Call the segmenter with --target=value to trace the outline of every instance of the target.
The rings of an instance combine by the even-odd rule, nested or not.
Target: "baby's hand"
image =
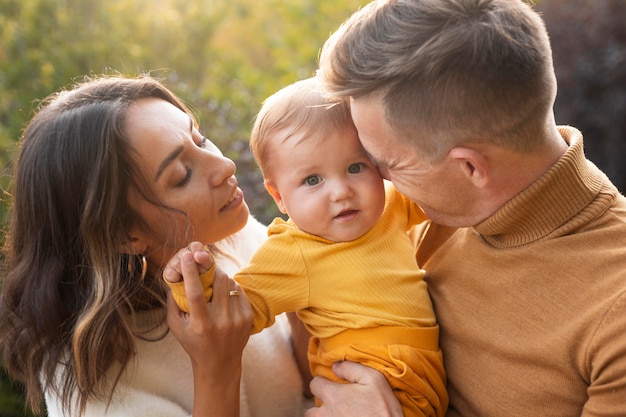
[[[183,278],[181,266],[181,260],[183,253],[192,252],[194,256],[194,259],[198,266],[198,273],[202,274],[211,268],[214,263],[212,256],[205,250],[205,246],[199,242],[192,242],[186,247],[181,249],[170,259],[163,272],[163,277],[167,283],[175,283],[183,281]]]
[[[212,286],[215,275],[215,264],[213,258],[205,249],[201,242],[192,242],[185,248],[178,251],[167,264],[163,272],[163,278],[172,291],[174,298],[180,309],[188,313],[189,311],[183,280],[185,279],[182,272],[181,259],[183,255],[189,252],[193,252],[193,258],[197,265],[206,301],[209,302],[212,295]]]

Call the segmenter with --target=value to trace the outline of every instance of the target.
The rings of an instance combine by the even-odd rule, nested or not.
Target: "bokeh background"
[[[252,211],[260,220],[267,223],[279,213],[263,188],[261,177],[248,149],[248,138],[253,118],[265,98],[283,86],[314,74],[320,47],[331,32],[366,0],[0,0],[0,160],[2,199],[0,203],[0,224],[4,225],[10,198],[11,163],[21,131],[42,98],[89,75],[118,74],[133,76],[149,73],[160,78],[194,110],[202,129],[238,166],[238,177]],[[584,131],[587,156],[603,169],[623,192],[626,187],[626,0],[536,0],[536,6],[543,14],[552,39],[559,89],[555,110],[558,123],[574,125]],[[19,385],[5,376],[0,367],[0,417],[31,416],[23,404]]]

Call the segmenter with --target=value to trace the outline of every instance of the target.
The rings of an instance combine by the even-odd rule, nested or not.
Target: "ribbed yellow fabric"
[[[269,239],[254,255],[249,266],[235,276],[245,291],[255,311],[254,331],[259,331],[271,324],[275,315],[285,311],[296,311],[312,334],[321,338],[332,336],[345,330],[381,326],[433,326],[436,322],[426,285],[423,280],[424,272],[417,267],[412,244],[405,233],[409,227],[426,219],[422,210],[396,191],[393,187],[388,187],[385,210],[378,223],[364,235],[354,241],[337,243],[303,232],[290,221],[276,219],[268,229]]]
[[[348,329],[332,337],[321,339],[319,343],[322,348],[328,351],[336,349],[348,344],[361,345],[386,345],[391,339],[397,344],[403,344],[418,349],[435,351],[439,351],[439,325],[429,327],[384,326],[375,327],[367,329]]]
[[[354,241],[336,243],[302,231],[292,221],[274,220],[268,229],[268,239],[255,253],[249,265],[234,277],[244,290],[252,305],[255,317],[252,333],[259,332],[273,323],[276,315],[288,311],[295,311],[316,340],[333,337],[347,330],[359,341],[367,340],[370,332],[381,326],[392,326],[394,331],[377,331],[376,343],[358,344],[357,352],[371,352],[367,360],[381,363],[376,369],[386,370],[384,375],[395,380],[391,384],[397,388],[397,396],[405,408],[405,416],[444,416],[447,405],[447,398],[441,352],[433,341],[437,339],[438,328],[422,270],[416,264],[413,245],[407,234],[411,227],[426,220],[424,211],[394,189],[390,184],[386,184],[386,204],[381,218],[372,229]],[[406,334],[402,329],[409,330],[414,327],[424,327],[425,340],[406,345]],[[324,351],[311,367],[315,374],[324,374],[331,371]],[[212,274],[203,274],[202,279],[205,283],[212,282]],[[426,345],[435,349],[422,351],[412,347]],[[398,350],[396,357],[384,356]],[[354,355],[353,360],[359,360],[362,356]]]
[[[413,247],[407,233],[411,226],[427,220],[422,210],[391,187],[387,188],[385,209],[378,224],[356,241],[337,243],[300,231],[291,221],[275,220],[269,227],[269,240],[256,253],[249,266],[235,276],[249,298],[255,312],[254,331],[259,331],[271,324],[275,315],[285,311],[295,311],[314,336],[312,346],[316,340],[328,340],[333,346],[339,338],[348,342],[349,337],[337,336],[343,332],[352,336],[354,342],[334,350],[308,350],[313,375],[328,375],[332,362],[343,358],[359,361],[382,371],[390,381],[407,417],[430,416],[444,416],[448,401],[441,352],[436,344],[438,331],[432,306],[423,277],[424,273],[416,264]],[[423,327],[425,332],[416,332],[425,338],[405,345],[408,330],[415,337],[414,327]],[[412,346],[429,346],[434,350],[417,349]],[[337,352],[353,352],[347,356]]]
[[[190,312],[183,281],[174,283],[169,281],[163,277],[164,280],[171,289],[173,297],[180,309],[188,313]],[[206,302],[211,301],[212,293],[212,286],[216,270],[216,264],[213,264],[211,268],[204,273],[200,277]]]
[[[415,328],[382,326],[370,329],[348,330],[329,339],[311,338],[308,356],[313,374],[326,377],[331,380],[341,382],[332,371],[332,364],[338,361],[348,360],[358,362],[378,370],[387,378],[392,389],[402,405],[404,417],[445,417],[448,400],[441,349],[438,349],[438,326],[427,328]],[[385,343],[389,340],[405,341],[393,344]]]
[[[249,266],[234,276],[243,288],[253,307],[255,314],[253,334],[272,324],[276,315],[288,311],[297,312],[309,330],[317,337],[326,338],[346,330],[384,326],[433,327],[436,321],[426,284],[423,280],[424,271],[419,269],[413,255],[413,246],[406,232],[411,226],[427,220],[420,208],[387,184],[386,205],[380,220],[370,231],[354,241],[337,243],[302,231],[290,221],[275,219],[268,229],[269,238],[254,255]],[[183,311],[187,307],[183,283],[171,283],[166,281],[171,288],[175,299]],[[200,276],[208,301],[215,271],[214,267]]]

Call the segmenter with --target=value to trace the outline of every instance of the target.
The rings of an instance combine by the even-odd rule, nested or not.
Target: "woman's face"
[[[149,198],[186,214],[188,218],[172,210],[164,210],[147,201],[136,191],[132,191],[128,199],[150,226],[149,230],[134,230],[131,243],[135,252],[146,255],[150,263],[162,266],[179,249],[192,241],[200,241],[206,244],[221,240],[240,230],[247,222],[249,211],[235,177],[235,163],[223,156],[219,149],[196,129],[190,116],[167,101],[154,98],[145,98],[129,106],[125,128],[129,142],[138,154],[139,168],[146,180],[150,193]]]

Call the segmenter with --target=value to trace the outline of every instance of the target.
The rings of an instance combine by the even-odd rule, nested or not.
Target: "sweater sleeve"
[[[588,398],[584,406],[582,417],[602,416],[608,417],[626,416],[626,339],[624,335],[626,331],[626,291],[616,301],[604,317],[596,331],[587,352],[584,366],[588,371]]]
[[[172,292],[173,297],[181,311],[189,313],[190,312],[185,290],[184,281],[180,281],[175,283],[169,281],[163,277],[164,280]],[[200,279],[206,303],[210,301],[212,296],[212,286],[214,281],[216,269],[216,264],[214,263],[208,270],[200,275]]]
[[[276,315],[286,312],[293,312],[308,307],[309,301],[309,282],[306,264],[297,240],[291,232],[292,227],[285,222],[278,221],[273,223],[270,227],[268,240],[256,251],[248,266],[235,275],[234,279],[241,285],[252,306],[254,313],[254,321],[252,333],[256,333],[273,324]]]
[[[85,412],[81,417],[142,417],[146,416],[157,417],[190,417],[190,414],[184,410],[181,406],[169,400],[144,391],[129,388],[124,390],[123,395],[116,395],[108,405],[106,401],[89,401]],[[59,398],[50,393],[46,393],[46,399],[47,413],[48,417],[68,417],[71,416],[60,407]],[[78,415],[78,413],[73,413],[72,415]]]

